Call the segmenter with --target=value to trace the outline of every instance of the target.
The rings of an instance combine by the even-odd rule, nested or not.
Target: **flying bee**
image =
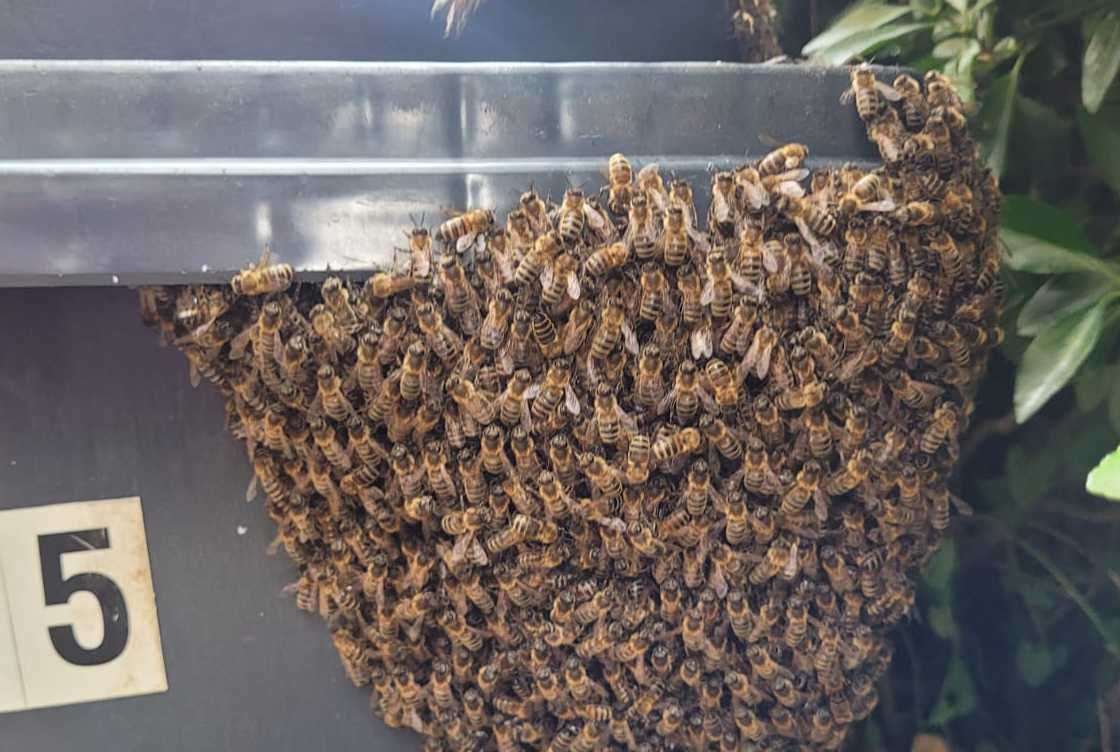
[[[859,212],[885,212],[892,211],[895,207],[894,201],[887,196],[884,190],[883,180],[877,172],[869,172],[854,183],[848,192],[843,195],[838,204],[838,210],[841,214],[850,216]]]
[[[290,264],[271,264],[271,247],[266,244],[257,263],[246,268],[234,275],[230,284],[234,293],[239,296],[258,296],[281,292],[289,288],[294,278],[294,270]]]
[[[736,186],[735,174],[728,171],[721,171],[714,176],[712,186],[712,198],[709,210],[708,225],[710,230],[729,239],[733,234],[738,218],[738,200]]]
[[[618,215],[625,214],[630,206],[633,193],[633,171],[629,161],[622,153],[615,153],[608,159],[608,178],[609,182],[608,207],[612,212]]]
[[[869,124],[876,120],[886,107],[883,100],[896,101],[902,98],[901,94],[888,85],[877,80],[869,65],[865,63],[853,68],[851,72],[851,87],[843,93],[841,101],[845,103],[855,98],[857,112],[862,120]]]
[[[479,235],[489,230],[495,222],[495,215],[491,210],[477,209],[462,213],[446,221],[438,227],[435,233],[435,239],[449,245],[454,243],[457,251],[461,253],[471,246]]]
[[[554,259],[553,263],[542,271],[540,280],[542,285],[541,304],[555,310],[566,303],[568,299],[575,301],[579,299],[581,294],[581,288],[578,275],[579,267],[579,261],[575,256],[569,253],[562,253]]]
[[[929,107],[923,94],[919,82],[911,76],[902,73],[893,81],[893,87],[900,95],[903,121],[910,131],[921,131],[929,114]]]

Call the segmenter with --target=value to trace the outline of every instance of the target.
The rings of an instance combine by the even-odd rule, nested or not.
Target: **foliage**
[[[954,749],[1098,749],[1101,730],[1120,718],[1111,690],[1120,674],[1120,510],[1105,506],[1097,496],[1120,501],[1120,131],[1120,8],[1111,0],[912,0],[907,4],[857,0],[803,48],[810,61],[838,64],[860,59],[940,70],[953,79],[971,105],[969,115],[1006,195],[1001,225],[1009,299],[1004,322],[1006,338],[979,398],[971,435],[963,446],[958,490],[978,511],[956,523],[955,546],[942,552],[928,568],[914,623],[901,633],[892,679],[879,688],[883,701],[861,748],[905,749],[920,731],[945,737]]]

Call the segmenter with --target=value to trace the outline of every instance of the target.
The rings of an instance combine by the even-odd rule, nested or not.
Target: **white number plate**
[[[0,511],[0,712],[93,701],[167,691],[167,685],[140,499],[135,497]]]

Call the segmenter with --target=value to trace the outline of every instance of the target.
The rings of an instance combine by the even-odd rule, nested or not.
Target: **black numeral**
[[[110,545],[107,528],[85,530],[38,536],[40,559],[46,606],[67,604],[74,593],[85,591],[97,597],[104,626],[102,643],[93,649],[86,649],[77,642],[72,624],[49,627],[49,634],[55,649],[62,658],[72,664],[83,666],[102,665],[115,659],[124,651],[129,635],[128,614],[123,594],[115,582],[107,576],[95,573],[82,573],[62,579],[62,556],[93,550],[109,549]]]

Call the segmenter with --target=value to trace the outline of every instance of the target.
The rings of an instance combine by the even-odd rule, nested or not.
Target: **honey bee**
[[[929,112],[929,108],[918,81],[907,74],[901,74],[893,82],[893,89],[899,93],[903,118],[903,121],[910,131],[921,131]]]
[[[583,346],[595,322],[596,307],[590,299],[582,299],[570,313],[568,320],[564,325],[561,340],[557,340],[565,355],[572,355],[579,351]]]
[[[872,458],[869,452],[863,449],[857,449],[846,462],[844,466],[828,478],[825,483],[825,490],[832,496],[839,496],[854,489],[866,480],[870,472],[872,464]]]
[[[959,408],[951,402],[942,402],[935,410],[929,424],[922,433],[919,445],[920,452],[932,455],[943,445],[954,440],[961,420]]]
[[[886,107],[883,100],[896,101],[902,98],[901,94],[886,84],[877,80],[874,73],[867,64],[861,64],[851,70],[851,87],[846,91],[841,99],[842,103],[849,101],[854,97],[858,114],[866,123],[871,123],[877,120],[880,114]]]
[[[562,252],[561,237],[555,232],[549,231],[537,237],[528,253],[521,259],[514,276],[514,284],[520,287],[525,288],[540,278],[546,268],[549,268],[555,259]]]
[[[584,267],[587,273],[597,277],[601,277],[614,270],[622,268],[629,260],[630,246],[623,242],[617,242],[602,246],[593,252],[584,263]]]
[[[741,292],[748,290],[750,284],[747,280],[732,272],[722,252],[714,251],[707,256],[707,280],[700,296],[700,304],[704,306],[710,305],[713,318],[721,319],[729,318],[734,301],[734,293],[737,288]]]
[[[933,224],[937,219],[937,211],[931,203],[922,201],[912,201],[903,205],[894,211],[893,218],[902,225],[911,226],[927,226]]]
[[[804,144],[792,143],[780,147],[763,157],[758,164],[758,173],[763,177],[771,176],[800,168],[808,157],[808,149]]]
[[[927,90],[927,99],[931,108],[943,107],[955,109],[960,111],[963,103],[946,76],[938,71],[930,70],[925,74],[924,78]]]
[[[728,171],[721,171],[714,176],[712,186],[712,199],[709,210],[708,225],[710,229],[726,238],[731,238],[738,220],[738,203],[735,174]]]
[[[605,359],[621,342],[627,351],[636,355],[639,351],[637,339],[626,319],[626,309],[619,300],[610,300],[603,311],[600,323],[591,339],[590,348],[590,354],[591,358]]]
[[[708,249],[708,243],[704,235],[691,226],[686,218],[685,211],[679,206],[675,205],[669,207],[665,215],[663,229],[657,240],[658,252],[667,266],[679,267],[692,257],[694,250],[704,254]]]
[[[806,463],[798,473],[795,482],[785,493],[781,499],[779,513],[784,516],[790,516],[795,515],[802,510],[811,498],[814,503],[814,511],[817,519],[822,523],[827,521],[828,513],[828,496],[820,486],[823,475],[823,470],[819,462],[814,460]]]
[[[895,207],[894,201],[885,195],[883,182],[879,174],[871,171],[853,183],[849,191],[842,196],[838,204],[838,211],[844,215],[851,215],[861,212],[885,212],[892,211]]]
[[[705,374],[710,384],[715,403],[722,411],[728,411],[736,406],[740,398],[740,387],[732,372],[725,363],[717,359],[711,359],[705,367]]]
[[[868,127],[868,136],[876,145],[884,162],[889,165],[897,163],[903,156],[903,144],[906,137],[906,130],[897,112],[891,107],[882,112]]]
[[[571,375],[571,362],[565,358],[553,362],[546,373],[543,382],[530,388],[528,396],[535,399],[531,407],[531,418],[537,424],[543,425],[557,410],[563,401],[565,409],[573,415],[578,416],[581,411],[581,405],[570,383]]]
[[[416,317],[417,323],[426,340],[426,344],[435,355],[447,364],[455,362],[462,347],[462,341],[457,334],[448,327],[434,305],[430,303],[423,303],[416,308]]]
[[[558,308],[569,299],[573,301],[578,300],[581,294],[581,288],[578,276],[579,262],[576,257],[568,253],[563,253],[556,257],[551,266],[547,266],[542,272],[541,277],[542,290],[541,299],[542,304],[553,309]]]
[[[497,416],[497,406],[495,401],[489,398],[471,382],[464,378],[454,374],[445,379],[444,386],[447,393],[464,412],[480,424],[485,425],[492,423]]]
[[[834,234],[837,228],[837,218],[828,210],[806,199],[783,194],[778,203],[780,210],[794,222],[802,236],[813,250],[814,258],[821,259],[836,252],[830,245],[818,239],[817,234],[828,236]]]
[[[746,354],[737,367],[736,379],[740,384],[752,372],[760,379],[765,379],[769,372],[778,338],[777,332],[767,324],[756,330],[750,346]]]
[[[266,244],[258,262],[235,274],[231,280],[230,286],[235,294],[239,296],[259,296],[282,292],[290,287],[294,278],[294,270],[290,264],[271,264],[271,247]]]
[[[633,190],[633,172],[630,163],[622,153],[615,153],[608,159],[608,170],[609,190],[608,207],[616,214],[625,214],[630,206]]]
[[[457,251],[462,252],[471,246],[479,235],[489,230],[495,222],[494,214],[491,210],[477,209],[462,213],[442,223],[435,232],[435,238],[446,244],[454,243]]]
[[[684,428],[656,441],[651,448],[655,461],[660,464],[667,464],[679,458],[695,452],[699,449],[702,443],[702,436],[696,428]]]

